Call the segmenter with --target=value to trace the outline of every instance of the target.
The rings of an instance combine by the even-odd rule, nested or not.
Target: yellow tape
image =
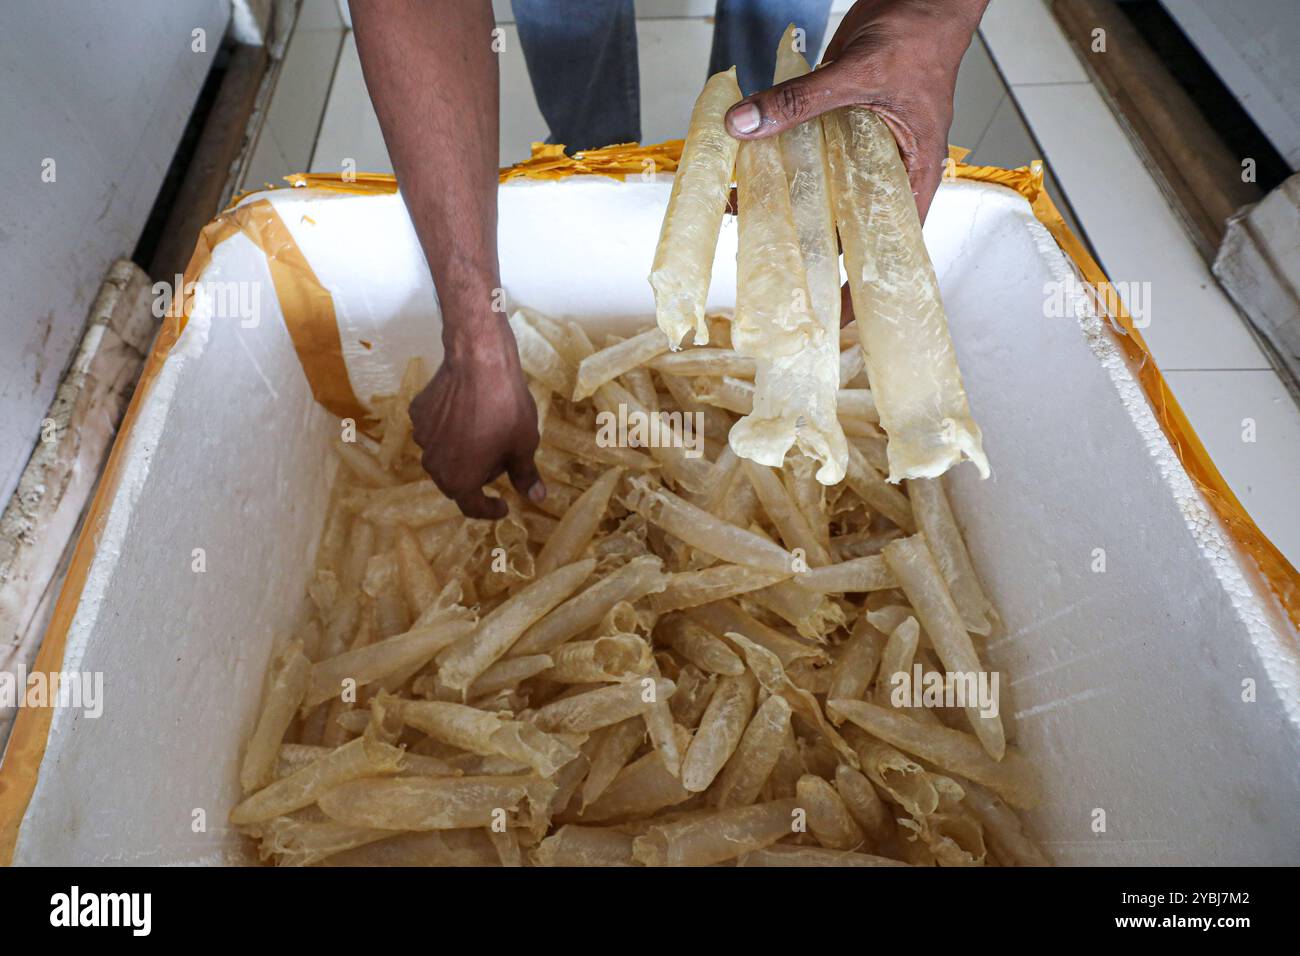
[[[203,228],[175,299],[181,304],[166,316],[152,346],[91,503],[50,622],[32,668],[33,672],[60,671],[67,639],[110,508],[120,484],[127,439],[143,405],[192,310],[195,283],[209,265],[214,249],[227,239],[242,232],[264,251],[291,338],[315,398],[337,415],[361,420],[366,413],[352,390],[343,357],[337,321],[329,292],[323,288],[269,200],[261,200],[226,212]],[[21,820],[32,795],[46,747],[53,710],[49,708],[19,708],[0,770],[0,866],[11,863]]]
[[[340,417],[362,421],[369,414],[352,389],[344,357],[340,332],[331,295],[322,284],[281,218],[269,200],[261,200],[225,211],[202,230],[191,269],[199,258],[205,268],[215,246],[237,232],[242,232],[265,254],[278,302],[297,355],[314,396],[323,406]],[[178,319],[174,334],[179,335],[192,309],[191,279],[187,270],[185,307]]]
[[[249,217],[249,224],[257,234],[256,241],[267,257],[274,287],[290,336],[314,397],[336,416],[361,422],[369,415],[352,388],[344,357],[340,332],[331,295],[323,286],[282,220],[268,201],[261,201],[239,209],[257,209]]]

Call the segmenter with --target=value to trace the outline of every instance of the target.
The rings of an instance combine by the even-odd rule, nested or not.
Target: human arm
[[[514,339],[502,308],[496,241],[499,77],[492,33],[494,21],[488,0],[351,0],[353,23],[363,73],[406,204],[434,280],[442,316],[444,361],[427,387],[413,400],[410,412],[423,463],[435,483],[471,517],[500,518],[507,512],[505,502],[485,496],[482,488],[505,471],[519,492],[538,501],[546,493],[532,459],[538,443],[535,407],[526,387]]]

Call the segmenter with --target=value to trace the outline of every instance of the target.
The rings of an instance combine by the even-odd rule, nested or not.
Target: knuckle
[[[810,102],[810,97],[804,84],[795,83],[778,88],[775,92],[775,110],[782,118],[794,121],[802,119],[808,113]]]

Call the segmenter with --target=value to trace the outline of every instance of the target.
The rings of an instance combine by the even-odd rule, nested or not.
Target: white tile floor
[[[1013,87],[1027,84],[1087,82],[1087,76],[1064,35],[1058,29],[1043,0],[992,0],[981,22],[980,32],[991,47],[1005,82]]]
[[[328,101],[310,162],[310,172],[342,172],[348,164],[357,172],[393,172],[379,125],[366,91],[353,34],[349,31],[345,36]]]
[[[1113,282],[1138,282],[1148,298],[1150,324],[1142,333],[1175,394],[1224,477],[1256,521],[1293,564],[1300,564],[1300,512],[1294,505],[1300,466],[1300,411],[1257,344],[1252,333],[1213,278],[1106,103],[1090,81],[1042,0],[993,0],[981,24],[982,37],[1008,89],[1008,96],[1039,145],[1050,176],[1067,199],[1100,264]],[[1006,140],[1005,115],[995,119],[984,139],[998,152]],[[1255,420],[1255,442],[1242,441],[1245,418]],[[986,150],[980,161],[992,161]]]
[[[308,169],[315,151],[323,115],[335,80],[337,66],[346,35],[335,0],[304,0],[295,29],[290,38],[266,119],[255,145],[243,188],[255,188],[264,184],[283,185],[281,177]]]
[[[1294,507],[1296,479],[1300,472],[1300,413],[1251,334],[1213,279],[1104,101],[1094,88],[1042,0],[993,0],[959,74],[951,142],[973,149],[970,162],[1016,167],[1040,158],[1046,162],[1048,189],[1114,282],[1138,282],[1149,297],[1150,322],[1143,334],[1197,431],[1243,504],[1293,563],[1300,563],[1300,510]],[[304,170],[337,171],[348,158],[362,171],[392,171],[347,26],[345,0],[305,0],[244,188]],[[711,0],[637,0],[643,142],[680,137],[705,73],[711,37]],[[530,143],[546,136],[520,51],[507,0],[493,3],[506,32],[501,64],[501,164],[527,157]],[[851,3],[834,0],[828,40]],[[1242,441],[1245,419],[1255,422],[1255,442]]]
[[[1300,521],[1297,517],[1297,487],[1300,483],[1300,419],[1295,402],[1273,370],[1203,370],[1168,371],[1164,376],[1207,449],[1242,504],[1293,565],[1300,563]]]
[[[1163,369],[1239,368],[1268,369],[1269,363],[1195,248],[1096,89],[1090,83],[1013,87],[1018,104],[1032,122],[1038,140],[1058,178],[1063,183],[1109,278],[1116,283],[1149,283],[1149,324],[1142,333]]]

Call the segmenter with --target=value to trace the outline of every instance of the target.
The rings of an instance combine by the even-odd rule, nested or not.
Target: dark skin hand
[[[745,98],[727,113],[728,132],[740,140],[768,137],[835,108],[851,105],[867,106],[881,116],[895,137],[910,180],[920,219],[923,223],[943,175],[958,67],[989,0],[860,0],[849,10],[828,46],[821,69]],[[853,317],[847,286],[842,289],[842,325]]]
[[[496,519],[506,516],[507,505],[501,498],[487,498],[481,490],[505,472],[518,492],[537,502],[544,499],[545,489],[532,460],[539,442],[534,401],[526,388],[513,337],[503,316],[495,332],[473,342],[470,355],[448,355],[427,387],[415,397],[410,407],[414,439],[423,451],[422,464],[440,490],[453,499],[467,516]]]
[[[538,444],[536,409],[520,368],[516,344],[503,311],[496,248],[499,78],[492,9],[488,0],[351,0],[354,29],[364,75],[406,204],[432,273],[441,311],[444,360],[432,380],[410,405],[414,439],[423,451],[422,463],[437,486],[471,518],[499,519],[508,512],[505,500],[485,495],[483,488],[506,473],[519,493],[539,502],[546,492],[532,459]]]

